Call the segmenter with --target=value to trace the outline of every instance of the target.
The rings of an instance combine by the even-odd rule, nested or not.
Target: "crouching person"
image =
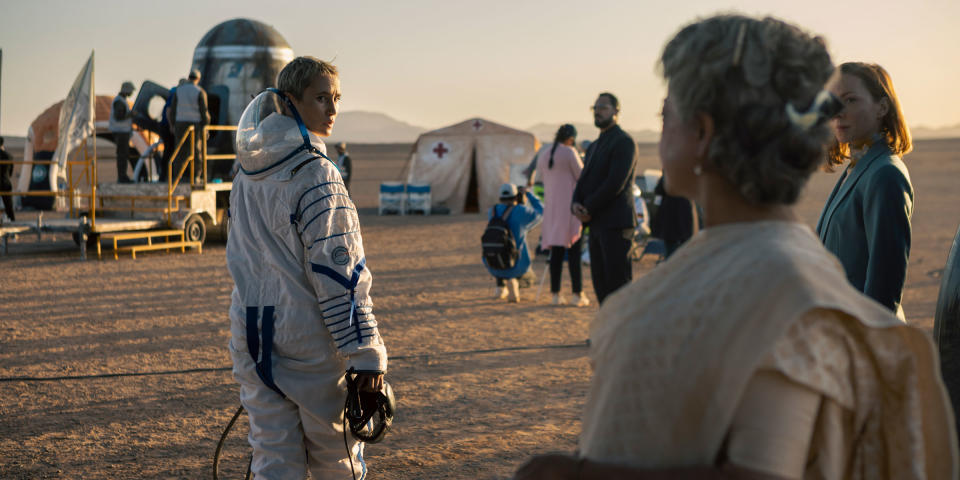
[[[483,261],[488,270],[496,279],[497,288],[495,298],[508,299],[512,302],[519,302],[519,280],[534,276],[530,270],[531,261],[526,242],[526,233],[539,224],[542,218],[543,205],[537,197],[523,188],[506,182],[500,189],[500,203],[491,207],[488,213],[489,222],[482,239],[484,256]]]
[[[338,112],[340,84],[335,66],[311,57],[298,57],[284,67],[277,78],[278,89],[269,89],[254,99],[242,115],[237,131],[237,154],[241,170],[235,178],[230,199],[230,228],[226,261],[235,283],[230,307],[232,372],[240,385],[240,399],[250,418],[249,442],[253,448],[252,470],[257,480],[306,478],[341,479],[364,477],[363,444],[344,433],[345,371],[357,371],[360,391],[380,391],[387,366],[387,354],[374,317],[370,292],[372,277],[366,264],[357,213],[335,165],[327,156],[322,137],[329,137]]]

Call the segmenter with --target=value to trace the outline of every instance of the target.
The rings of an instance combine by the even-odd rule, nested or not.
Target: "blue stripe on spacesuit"
[[[257,322],[257,318],[259,311],[258,307],[252,307],[248,306],[246,309],[246,336],[248,351],[256,363],[259,358],[259,332]]]
[[[323,214],[330,211],[335,210],[346,209],[351,210],[355,210],[355,208],[348,206],[340,206],[338,207],[334,207],[328,208],[320,212],[305,224],[302,229],[301,233],[306,230],[309,225]]]
[[[323,315],[327,318],[335,318],[346,313],[350,312],[351,309],[348,305],[344,310],[333,313]]]
[[[360,461],[362,470],[360,480],[365,480],[366,478],[367,470],[368,472],[365,462],[362,457],[362,452],[358,454],[358,460]]]
[[[240,168],[243,173],[247,175],[253,175],[265,172],[287,161],[301,152],[307,149],[309,147],[305,144],[300,146],[276,162],[264,168],[256,170],[250,171],[246,170],[241,166]],[[313,157],[316,158],[321,158],[319,157]]]
[[[361,441],[357,454],[357,459],[361,466],[361,475],[360,480],[365,480],[367,472],[367,468],[365,462],[363,458],[363,444]]]
[[[345,185],[341,182],[334,181],[330,182],[327,182],[316,185],[306,190],[301,196],[298,200],[296,210],[298,214],[300,211],[300,204],[307,193],[313,190],[321,187],[327,185],[334,184]]]
[[[338,295],[318,302],[319,306],[324,304],[348,295],[348,293],[343,293],[345,294]]]
[[[375,328],[376,324],[372,323],[369,321],[364,320],[364,321],[357,322],[362,325],[367,325],[367,327],[363,327],[360,329],[368,329]],[[337,330],[330,331],[331,335],[336,336],[334,335],[354,327],[350,325],[346,326]],[[339,338],[335,338],[336,342],[340,340]]]
[[[361,232],[358,230],[350,231],[332,235],[325,237],[320,238],[311,243],[307,248],[310,249],[317,243],[323,241],[333,238]]]
[[[337,325],[346,321],[350,320],[350,318],[351,317],[347,316],[342,319],[332,323],[326,324],[326,325],[328,328]]]
[[[365,259],[361,259],[354,268],[351,277],[349,279],[331,268],[324,265],[315,264],[311,262],[311,268],[315,273],[319,273],[328,277],[339,283],[345,288],[349,290],[353,290],[358,285],[360,273],[364,269],[365,263]]]
[[[305,206],[301,210],[298,206],[297,215],[296,213],[298,219],[301,219],[303,214],[307,209],[321,201],[334,196],[340,196],[349,197],[348,193],[335,192],[320,197],[314,200]]]
[[[359,327],[359,323],[357,327],[354,331],[342,336],[334,338],[334,342],[339,342],[351,336],[355,336],[357,331],[358,332],[373,330],[377,326]],[[350,341],[347,341],[346,344],[350,344]],[[346,327],[349,328],[351,327]]]
[[[362,340],[366,338],[372,338],[376,335],[357,335],[357,338],[352,338],[340,344],[335,345],[340,349],[351,343],[355,341],[359,344],[362,344]]]
[[[344,310],[333,313],[325,314],[326,310],[323,312],[325,313],[324,317],[328,319],[332,319],[337,317],[350,311],[350,308],[347,308]],[[356,307],[357,314],[364,315],[369,314],[372,310],[369,306],[368,309],[367,311],[364,311],[363,307]],[[349,303],[340,305],[346,306],[350,304]]]
[[[358,315],[369,315],[372,311],[372,307],[363,307],[357,306],[355,309]],[[344,310],[339,312],[324,315],[326,319],[333,319],[351,310],[348,308]]]
[[[351,276],[349,279],[332,268],[322,265],[316,264],[311,262],[311,269],[316,273],[327,276],[340,284],[349,291],[350,299],[350,312],[347,318],[348,326],[353,325],[354,329],[351,333],[341,339],[353,336],[353,338],[336,347],[339,349],[353,341],[360,343],[364,337],[361,331],[360,322],[358,316],[359,313],[356,305],[355,290],[360,280],[360,275],[365,267],[365,258],[359,261],[354,268]],[[342,320],[334,323],[334,324],[342,322]],[[327,326],[328,330],[332,324]]]
[[[351,319],[351,316],[346,315],[339,320],[329,323],[324,324],[329,328],[338,325]],[[372,307],[367,311],[362,311],[359,306],[356,310],[357,314],[355,318],[359,319],[360,316],[368,316],[372,315]],[[334,318],[347,312],[346,310],[343,312],[341,312],[336,315],[325,318],[325,320],[330,320]]]
[[[257,318],[260,308],[247,306],[246,326],[248,349],[254,360],[256,373],[266,386],[285,398],[287,397],[279,388],[274,381],[272,373],[272,351],[274,328],[274,306],[264,306],[260,331],[257,331]],[[262,348],[262,352],[257,346],[258,340]]]
[[[328,308],[323,310],[322,313],[326,314],[326,312],[327,312],[334,309],[349,305],[349,302],[345,302]]]

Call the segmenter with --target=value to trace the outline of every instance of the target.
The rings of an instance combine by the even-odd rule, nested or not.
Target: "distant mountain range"
[[[960,123],[952,126],[931,128],[922,126],[911,127],[911,134],[914,139],[956,138],[960,138]]]
[[[429,129],[397,120],[385,114],[374,112],[353,111],[340,113],[331,140],[361,143],[413,143],[418,136]],[[933,128],[921,126],[912,127],[911,132],[914,139],[960,138],[960,124],[950,126]],[[543,142],[552,142],[557,129],[560,124],[544,122],[525,128]],[[654,130],[626,130],[639,143],[654,143],[659,141],[660,132]],[[599,135],[599,131],[591,122],[573,123],[577,130],[579,139],[596,139]]]
[[[427,130],[426,128],[415,126],[393,118],[383,113],[360,111],[345,111],[338,115],[333,133],[328,144],[339,142],[356,143],[413,143],[419,135]]]
[[[331,144],[342,141],[349,143],[413,143],[419,135],[431,129],[406,123],[379,112],[355,111],[347,111],[339,114],[333,134],[327,143]],[[914,139],[960,138],[960,124],[934,128],[922,126],[911,127],[911,132]],[[543,142],[552,142],[556,131],[560,124],[544,122],[525,128]],[[660,132],[652,130],[626,130],[636,141],[642,143],[654,143],[659,141]],[[599,131],[591,122],[573,123],[578,131],[578,138],[592,140],[597,138]],[[9,151],[22,150],[23,138],[8,136],[6,146]]]
[[[413,143],[420,134],[430,130],[424,127],[416,126],[393,118],[383,113],[360,111],[347,111],[339,114],[334,131],[329,143],[341,142],[368,143]],[[533,134],[543,142],[551,142],[560,124],[546,123],[540,123],[525,129]],[[627,130],[635,140],[642,143],[659,141],[659,132],[650,130]],[[596,139],[600,131],[591,123],[574,123],[578,131],[578,138],[585,139]]]

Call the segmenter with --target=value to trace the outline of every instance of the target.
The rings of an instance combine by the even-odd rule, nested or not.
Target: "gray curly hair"
[[[738,15],[719,15],[696,22],[681,29],[664,49],[659,66],[679,111],[687,121],[700,111],[712,117],[716,130],[709,149],[707,168],[718,172],[734,184],[748,201],[755,204],[794,204],[807,179],[826,159],[826,145],[832,135],[824,117],[808,128],[793,124],[786,111],[788,102],[796,110],[806,112],[834,70],[823,39],[806,33],[797,27],[770,17],[760,20]]]

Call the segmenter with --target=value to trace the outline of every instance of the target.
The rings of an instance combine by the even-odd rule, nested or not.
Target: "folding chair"
[[[639,255],[638,260],[641,260],[645,255],[650,254],[658,256],[657,262],[664,260],[666,256],[666,248],[663,240],[656,238],[648,237],[643,249]]]
[[[406,200],[405,209],[407,213],[420,213],[424,215],[430,215],[431,209],[431,186],[428,184],[408,184],[406,188]]]
[[[380,184],[379,197],[378,215],[391,214],[405,215],[404,206],[405,200],[404,185],[400,182],[384,182]]]

